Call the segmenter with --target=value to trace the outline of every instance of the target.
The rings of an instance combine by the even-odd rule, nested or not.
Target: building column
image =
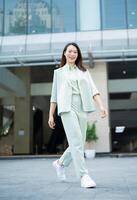
[[[26,96],[24,97],[15,97],[15,106],[14,125],[14,154],[28,154],[32,153],[32,135],[33,137],[32,130],[32,110],[31,101],[30,90],[31,84],[30,79],[31,81],[30,73],[30,69],[28,68],[16,68],[15,70],[16,76],[17,76],[23,81],[24,81],[26,88]]]
[[[93,149],[95,146],[96,151],[99,152],[106,153],[111,151],[111,146],[110,133],[109,118],[109,114],[108,95],[108,87],[107,68],[107,63],[96,63],[94,68],[90,69],[89,70],[94,81],[101,95],[101,99],[102,99],[104,105],[108,111],[108,116],[104,119],[103,120],[100,116],[100,111],[98,107],[96,105],[96,111],[89,115],[89,122],[96,122],[97,135],[99,139],[98,139],[96,143],[93,144]]]

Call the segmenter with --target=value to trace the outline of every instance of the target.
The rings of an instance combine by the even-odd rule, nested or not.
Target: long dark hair
[[[70,43],[69,43],[64,47],[61,60],[60,67],[63,67],[66,63],[66,58],[64,54],[66,51],[68,47],[68,46],[72,45],[75,46],[78,52],[78,56],[75,62],[76,65],[80,70],[85,71],[86,71],[86,69],[83,65],[83,61],[81,51],[79,47],[76,43],[72,42]]]

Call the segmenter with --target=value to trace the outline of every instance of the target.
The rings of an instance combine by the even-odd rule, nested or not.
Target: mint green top
[[[72,94],[80,94],[80,92],[78,84],[78,80],[77,69],[76,65],[75,65],[70,66],[69,64],[69,71],[68,82],[69,84],[72,88]]]

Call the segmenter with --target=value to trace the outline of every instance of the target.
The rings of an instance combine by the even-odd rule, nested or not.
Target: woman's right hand
[[[56,128],[55,127],[54,117],[52,116],[50,116],[48,122],[49,127],[52,129]]]

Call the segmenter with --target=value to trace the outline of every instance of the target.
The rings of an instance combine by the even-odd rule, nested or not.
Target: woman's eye
[[[77,51],[68,50],[70,51],[67,52],[77,54]]]

